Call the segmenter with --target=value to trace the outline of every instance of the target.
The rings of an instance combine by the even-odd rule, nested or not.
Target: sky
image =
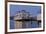
[[[15,15],[17,11],[26,10],[28,12],[32,13],[33,15],[37,15],[40,10],[41,12],[41,6],[37,6],[25,5],[10,5],[10,15],[13,16]]]
[[[10,16],[15,16],[15,15],[17,11],[26,10],[28,12],[29,12],[34,15],[35,15],[39,14],[37,13],[41,11],[41,6],[37,6],[25,5],[10,5]],[[13,29],[14,29],[14,21],[12,19],[10,22],[10,28]],[[34,24],[34,23],[33,21],[33,25],[31,26],[34,27],[38,26],[36,24],[36,23]],[[35,24],[37,26],[35,26],[33,26]]]

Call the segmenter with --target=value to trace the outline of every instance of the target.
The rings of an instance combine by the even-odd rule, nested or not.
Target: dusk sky
[[[40,10],[41,12],[41,6],[37,6],[25,5],[10,5],[10,16],[15,16],[15,15],[17,11],[26,10],[28,12],[32,13],[33,15],[37,15]],[[10,22],[10,28],[13,29],[14,29],[14,21],[12,19]],[[34,24],[34,22],[32,26],[33,27],[35,27],[38,25],[36,23]],[[35,26],[33,26],[33,25],[37,25]]]

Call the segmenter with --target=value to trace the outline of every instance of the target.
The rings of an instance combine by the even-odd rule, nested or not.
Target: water
[[[22,28],[37,28],[41,27],[41,23],[38,24],[37,21],[27,21],[24,23],[23,24]],[[10,20],[10,29],[14,29],[14,21],[12,20]]]
[[[12,20],[10,20],[10,29],[14,29],[14,21]]]

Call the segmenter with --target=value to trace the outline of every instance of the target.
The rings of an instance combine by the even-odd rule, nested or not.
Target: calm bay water
[[[23,24],[24,26],[22,27],[28,28],[38,28],[42,25],[41,24],[40,22],[38,26],[38,23],[36,21],[32,21],[32,24],[31,22],[27,22]],[[10,20],[10,29],[14,29],[14,21],[12,20]],[[26,24],[26,27],[25,26],[24,24]],[[28,27],[27,25],[28,23]]]

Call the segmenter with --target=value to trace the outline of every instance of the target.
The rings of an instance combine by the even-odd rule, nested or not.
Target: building
[[[14,19],[14,21],[15,29],[24,28],[32,28],[37,27],[38,27],[38,25],[39,25],[37,20],[40,20],[37,18],[41,18],[38,16],[34,16],[28,12],[27,12],[24,10],[20,11],[18,11],[15,16]],[[32,24],[34,24],[35,23],[34,27],[33,26]],[[37,26],[36,25],[37,23]]]
[[[41,27],[41,14],[38,14],[37,17],[37,19],[39,27]]]
[[[37,16],[37,20],[41,20],[41,14],[38,14]]]

